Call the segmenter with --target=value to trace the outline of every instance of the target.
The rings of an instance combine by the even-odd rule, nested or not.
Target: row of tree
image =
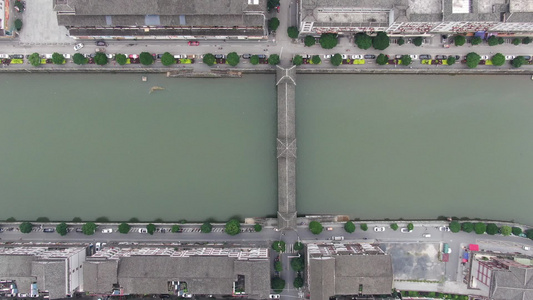
[[[240,57],[236,52],[232,52],[228,54],[225,62],[230,65],[232,66],[236,66],[240,61]],[[203,61],[206,65],[210,66],[214,65],[217,61],[216,62],[216,57],[212,53],[204,54]],[[278,54],[273,54],[268,57],[268,64],[272,65],[276,65],[280,63],[280,58]],[[250,58],[250,62],[252,65],[256,65],[260,63],[260,59],[258,55],[252,55]]]
[[[513,235],[518,236],[524,233],[520,227],[513,227],[506,225],[500,227],[493,223],[476,222],[474,223],[470,222],[466,222],[460,223],[454,220],[449,225],[450,231],[456,233],[462,231],[469,233],[473,231],[477,234],[482,234],[486,233],[490,235],[501,234],[505,236]],[[533,229],[529,229],[524,232],[528,238],[533,239]]]
[[[504,44],[505,40],[501,37],[499,37],[492,35],[494,36],[490,36],[487,40],[487,44],[490,46],[494,46]],[[532,42],[532,40],[529,36],[524,38],[513,38],[512,43],[514,45],[526,44],[526,45]],[[457,46],[463,46],[466,42],[466,37],[463,35],[458,35],[454,36],[454,44]],[[473,45],[480,45],[483,41],[482,37],[476,36],[469,41]]]
[[[384,50],[389,47],[390,43],[390,39],[385,32],[379,32],[374,36],[370,36],[363,32],[359,32],[354,37],[354,41],[358,48],[365,50],[369,49],[371,46],[375,49],[380,50]],[[422,44],[422,40],[420,40],[420,44]]]
[[[146,65],[150,65],[154,63],[154,59],[153,55],[147,52],[142,52],[139,56],[139,60],[141,64]],[[105,65],[109,63],[109,60],[105,53],[97,52],[93,58],[94,62],[99,65]],[[34,66],[38,66],[42,64],[42,56],[38,53],[32,53],[28,58],[29,63]],[[80,65],[86,65],[90,60],[80,53],[77,53],[72,56],[74,63]],[[57,64],[64,64],[66,60],[63,54],[62,54],[56,52],[52,54],[52,63]],[[162,61],[163,65],[170,65],[175,63],[175,59],[170,53],[166,52],[162,57]],[[128,57],[124,54],[116,54],[115,59],[119,65],[123,65],[127,64]]]

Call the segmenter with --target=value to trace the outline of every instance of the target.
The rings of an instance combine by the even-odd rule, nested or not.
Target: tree
[[[474,224],[470,222],[465,222],[461,224],[462,231],[469,233],[473,231],[474,229]]]
[[[127,62],[127,58],[125,54],[116,54],[115,58],[116,62],[120,65],[125,65]],[[75,57],[76,55],[76,54],[74,55]],[[74,62],[76,62],[75,59]],[[80,53],[76,53],[78,54]]]
[[[297,272],[303,271],[303,270],[305,266],[305,262],[303,256],[302,256],[295,258],[291,259],[291,261],[290,263],[293,270]]]
[[[151,65],[154,61],[153,55],[148,52],[141,52],[139,56],[140,62],[141,64],[146,65]]]
[[[496,54],[492,56],[491,60],[493,65],[497,66],[501,66],[506,62],[505,57],[504,55],[500,53],[496,53]]]
[[[268,63],[271,65],[275,65],[279,64],[280,60],[279,55],[277,54],[271,54],[268,59]]]
[[[260,224],[255,224],[254,227],[255,232],[261,232],[262,230],[262,225]]]
[[[259,64],[259,59],[258,55],[252,55],[250,59],[250,63],[253,65],[255,65]]]
[[[449,56],[447,60],[447,64],[450,65],[451,65],[455,64],[456,60],[457,59],[453,56]]]
[[[128,224],[124,222],[119,225],[118,230],[121,234],[125,234],[129,233],[131,226]]]
[[[156,230],[156,226],[154,224],[150,223],[146,226],[147,232],[148,234],[153,235]]]
[[[478,45],[482,43],[482,41],[481,37],[475,36],[476,37],[472,38],[471,43],[473,45]]]
[[[487,234],[492,235],[494,235],[498,233],[499,232],[499,228],[496,224],[492,223],[488,223],[490,224],[487,224],[486,229]]]
[[[301,275],[299,275],[294,279],[293,284],[294,288],[299,288],[303,287],[304,281]]]
[[[274,291],[274,292],[278,293],[278,294],[282,292],[285,286],[285,281],[279,277],[273,277],[271,281],[271,287]]]
[[[330,63],[335,66],[339,66],[342,62],[342,56],[338,53],[337,53],[333,55],[330,60]]]
[[[372,39],[370,36],[363,32],[362,32],[355,34],[355,43],[358,47],[359,48],[365,50],[369,49],[372,45]]]
[[[414,226],[413,223],[409,223],[407,226],[408,231],[413,231],[414,230]]]
[[[319,40],[320,45],[325,49],[331,49],[338,45],[338,38],[337,34],[331,33],[325,33],[323,34],[322,34]]]
[[[530,37],[526,37],[522,39],[522,44],[526,44],[526,45],[530,43],[531,43],[532,39]]]
[[[376,59],[376,63],[379,65],[384,65],[388,63],[389,58],[388,56],[383,54],[379,54]]]
[[[240,59],[239,55],[235,52],[232,52],[227,55],[227,60],[226,60],[228,64],[232,66],[236,66],[239,63]]]
[[[275,261],[274,263],[274,267],[275,271],[280,272],[284,269],[283,268],[281,261]]]
[[[102,217],[98,217],[96,220],[96,222],[102,223],[106,222],[110,222],[110,221],[107,217],[103,216]]]
[[[303,249],[304,247],[303,243],[299,242],[295,242],[293,248],[294,250],[299,251]]]
[[[68,233],[68,226],[64,221],[56,226],[56,230],[59,235],[64,236]]]
[[[307,35],[304,39],[304,44],[306,47],[310,47],[315,45],[316,44],[316,40],[315,37],[311,36],[312,35]]]
[[[313,57],[312,55],[311,62],[316,65],[321,63],[321,59],[319,55],[314,55]]]
[[[400,37],[397,42],[398,45],[401,46],[404,44],[405,44],[405,39],[404,41],[403,37]]]
[[[47,217],[38,217],[36,220],[36,222],[50,222],[49,218]]]
[[[390,39],[389,38],[385,32],[380,31],[377,34],[373,39],[373,47],[378,50],[384,50],[389,47],[390,43]]]
[[[24,11],[24,4],[20,1],[15,1],[14,7],[15,6],[20,12]]]
[[[511,226],[503,225],[500,229],[502,235],[505,236],[509,236],[511,234],[512,230]]]
[[[82,232],[86,235],[93,235],[95,232],[96,228],[96,224],[92,222],[86,222],[82,227]]]
[[[300,55],[295,55],[293,58],[293,65],[299,66],[300,65],[303,63],[303,57]]]
[[[355,224],[351,221],[349,221],[345,223],[344,226],[345,231],[349,233],[353,233],[356,229],[356,228]]]
[[[239,234],[240,232],[240,222],[236,219],[231,219],[226,223],[225,230],[226,233],[233,236]]]
[[[522,56],[517,56],[517,57],[513,59],[511,63],[513,67],[518,68],[522,66],[526,62],[524,57]]]
[[[172,225],[171,230],[172,233],[178,233],[180,230],[180,226],[178,225]]]
[[[423,41],[423,38],[421,37],[417,37],[413,39],[413,44],[418,47],[422,45]]]
[[[16,222],[16,219],[13,217],[8,217],[10,218],[6,219],[6,222]]]
[[[203,62],[207,65],[210,66],[214,65],[216,60],[214,55],[210,53],[206,54],[205,54],[203,58]]]
[[[140,223],[140,220],[138,218],[134,217],[130,218],[129,222],[132,223]]]
[[[368,225],[366,223],[362,223],[360,226],[361,230],[366,231],[368,230]]]
[[[449,227],[451,232],[457,233],[458,232],[461,230],[461,226],[460,223],[454,220],[455,221],[450,222]]]
[[[204,233],[210,233],[212,231],[212,227],[211,223],[208,222],[204,222],[201,226],[201,232]]]
[[[515,45],[520,45],[521,43],[521,39],[519,38],[515,38],[512,40],[512,44]]]
[[[466,59],[466,63],[469,68],[476,68],[478,65],[481,59],[481,58],[477,53],[471,52],[467,54]]]
[[[88,61],[88,59],[84,57],[81,53],[75,53],[73,56],[73,62],[78,65],[83,65],[87,63]],[[118,58],[117,61],[118,63]]]
[[[504,44],[505,41],[504,40],[502,37],[500,37],[496,40],[498,40],[498,44],[501,44],[499,45]]]
[[[274,18],[269,19],[268,24],[269,30],[272,31],[276,31],[280,24],[280,22],[278,18],[276,17],[272,17]]]
[[[55,64],[63,64],[65,62],[65,58],[64,58],[63,54],[62,54],[55,52],[52,55],[52,62]]]
[[[274,241],[272,244],[272,249],[276,251],[277,252],[284,252],[285,250],[285,242],[283,241]]]
[[[268,0],[267,3],[267,8],[268,12],[269,12],[276,7],[280,5],[280,1],[278,0]]]
[[[391,223],[390,226],[390,228],[394,230],[395,231],[400,227],[396,224],[398,223]]]
[[[474,232],[477,234],[484,234],[486,232],[486,228],[487,228],[486,224],[482,222],[478,222],[474,224]]]
[[[520,236],[518,235],[522,234],[522,229],[519,227],[512,227],[512,234],[516,236]]]
[[[457,46],[461,46],[465,44],[466,43],[466,39],[465,36],[460,35],[456,35],[455,37],[454,35],[454,44]]]
[[[31,232],[33,228],[33,224],[29,222],[23,222],[19,225],[19,229],[21,233],[29,233]]]
[[[412,60],[410,56],[408,55],[402,55],[401,60],[401,64],[405,66],[407,66],[411,64]]]
[[[533,240],[533,229],[529,229],[525,231],[526,237]]]
[[[33,66],[37,66],[41,65],[41,59],[39,54],[37,53],[32,53],[29,57],[28,59],[31,65]]]
[[[315,221],[311,221],[309,224],[309,228],[312,233],[316,235],[320,234],[323,230],[323,226],[319,222]]]
[[[493,36],[490,36],[487,40],[488,45],[491,46],[495,46],[499,44],[498,42],[498,38],[496,36],[492,35]]]
[[[100,52],[99,52],[95,54],[94,61],[97,64],[101,66],[106,65],[108,63],[108,59],[106,55],[104,53]]]
[[[16,19],[14,23],[15,29],[18,31],[20,31],[23,25],[23,24],[22,20],[18,19]]]
[[[164,66],[168,66],[172,65],[176,63],[176,61],[172,54],[168,53],[170,52],[164,52],[161,58],[161,62]]]
[[[287,33],[290,38],[294,39],[298,38],[299,33],[297,27],[293,26],[287,28]]]
[[[82,222],[82,219],[79,217],[74,217],[72,220],[72,222]]]

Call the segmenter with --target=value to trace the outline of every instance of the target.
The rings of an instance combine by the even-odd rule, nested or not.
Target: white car
[[[139,233],[147,233],[147,229],[145,228],[140,228],[139,231]]]
[[[44,53],[43,58],[48,59],[52,59],[53,55],[51,54],[45,54]]]
[[[95,246],[95,250],[98,251],[100,251],[101,247],[101,243],[99,242],[97,242]]]
[[[115,54],[107,53],[106,56],[108,59],[113,59],[115,56]]]
[[[411,59],[415,60],[418,59],[418,55],[409,55]]]
[[[505,58],[507,60],[512,60],[516,57],[513,55],[506,55]]]
[[[421,235],[425,238],[430,238],[431,236],[431,234],[428,233]]]
[[[103,228],[102,233],[112,233],[113,231],[113,229],[109,228],[105,229],[104,230]]]
[[[354,59],[363,59],[363,55],[352,55],[351,58]]]
[[[489,56],[487,55],[482,55],[481,58],[483,60],[488,60],[489,58]]]
[[[376,227],[378,226],[374,227],[374,231],[377,232],[383,232],[385,231],[385,227]]]
[[[280,295],[278,294],[270,294],[269,297],[269,299],[280,299]]]
[[[406,226],[405,228],[401,228],[400,232],[401,231],[403,233],[409,233],[413,231],[411,230],[409,230]]]
[[[84,44],[83,43],[79,43],[75,45],[74,48],[75,51],[78,51],[84,47]]]
[[[440,228],[439,226],[439,231],[444,232],[449,232],[450,230],[451,229],[447,226],[441,226]]]
[[[70,59],[71,57],[71,55],[69,54],[63,54],[64,58],[66,59]]]
[[[348,59],[348,55],[344,54],[340,55],[342,56],[342,59]]]
[[[326,54],[322,56],[325,58],[323,59],[330,59],[331,58],[331,54]]]
[[[9,55],[7,54],[0,54],[0,59],[8,59],[9,57]]]

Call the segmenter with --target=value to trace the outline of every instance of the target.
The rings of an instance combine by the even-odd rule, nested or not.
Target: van
[[[342,241],[344,240],[344,236],[334,236],[333,235],[332,240],[337,241]]]
[[[430,238],[431,236],[431,234],[427,233],[422,235],[424,236],[422,237],[426,238]]]

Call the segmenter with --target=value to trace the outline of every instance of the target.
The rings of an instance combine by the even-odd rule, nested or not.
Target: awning
[[[469,250],[472,251],[479,251],[479,245],[475,244],[470,244],[469,246]]]

